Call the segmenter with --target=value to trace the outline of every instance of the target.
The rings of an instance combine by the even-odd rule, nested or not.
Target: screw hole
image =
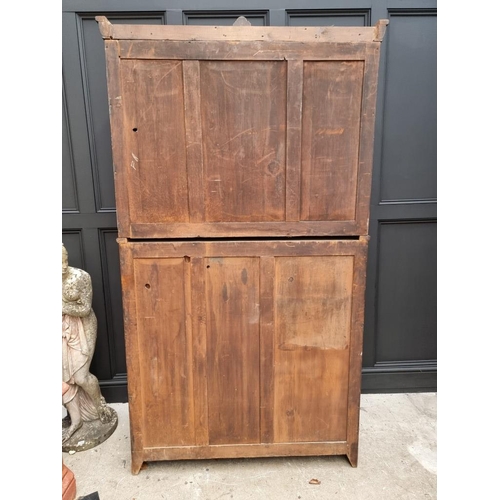
[[[207,265],[206,267],[207,269],[210,268],[210,265]]]
[[[148,283],[146,283],[145,286],[146,289],[150,289],[151,287],[152,286]]]
[[[134,131],[132,132],[137,132],[138,129],[136,128],[131,129]]]

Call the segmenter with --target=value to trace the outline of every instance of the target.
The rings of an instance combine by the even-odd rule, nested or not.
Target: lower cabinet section
[[[357,462],[357,452],[367,239],[356,240],[281,241],[167,242],[133,242],[119,238],[124,307],[132,449],[132,471],[137,474],[143,461],[179,459],[299,455],[346,454],[354,467]]]

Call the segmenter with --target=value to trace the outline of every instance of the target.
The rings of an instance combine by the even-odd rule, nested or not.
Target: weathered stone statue
[[[107,405],[101,393],[97,378],[89,372],[97,337],[97,320],[92,308],[92,286],[90,276],[86,271],[68,266],[68,253],[63,244],[62,249],[62,382],[66,390],[63,395],[63,403],[69,415],[63,421],[63,430],[62,437],[63,451],[82,451],[93,447],[101,443],[111,435],[117,426],[117,416],[115,411]]]

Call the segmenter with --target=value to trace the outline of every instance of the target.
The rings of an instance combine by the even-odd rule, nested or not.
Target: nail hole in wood
[[[132,132],[137,132],[138,129],[136,128],[131,129],[134,131]]]
[[[146,289],[150,289],[151,287],[152,286],[148,283],[146,283],[145,286]]]

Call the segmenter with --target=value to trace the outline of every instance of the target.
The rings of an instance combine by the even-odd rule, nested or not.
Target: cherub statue
[[[68,253],[63,243],[62,250],[62,375],[63,387],[67,387],[63,397],[63,404],[67,410],[70,420],[70,425],[63,428],[62,443],[67,442],[82,426],[84,422],[99,421],[103,424],[108,424],[117,414],[107,405],[101,393],[97,378],[89,371],[96,343],[97,331],[97,319],[91,306],[92,302],[92,287],[90,275],[83,270],[68,266]]]

